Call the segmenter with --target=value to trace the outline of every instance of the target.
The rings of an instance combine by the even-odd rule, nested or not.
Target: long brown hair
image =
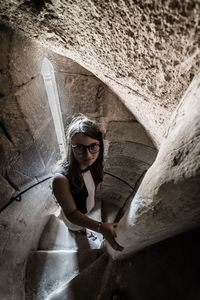
[[[79,133],[83,134],[99,141],[100,143],[100,148],[99,155],[97,159],[90,168],[90,170],[94,179],[95,185],[98,185],[103,179],[103,152],[104,154],[103,136],[101,130],[95,122],[84,115],[80,114],[78,116],[74,116],[71,121],[69,125],[66,133],[67,149],[67,158],[62,164],[66,172],[66,174],[70,182],[71,191],[76,194],[83,186],[83,180],[81,175],[81,171],[78,163],[75,158],[72,150],[71,141],[74,136]]]

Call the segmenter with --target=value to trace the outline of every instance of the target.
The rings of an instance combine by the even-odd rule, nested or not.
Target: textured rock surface
[[[40,73],[42,54],[42,48],[26,38],[15,34],[6,27],[0,27],[0,38],[2,43],[0,59],[1,68],[0,83],[0,129],[1,149],[0,147],[1,159],[0,166],[2,175],[6,180],[13,192],[20,189],[23,185],[32,182],[36,182],[39,177],[43,176],[51,170],[52,166],[59,159],[58,147],[49,106]],[[3,203],[9,197],[1,196],[0,202]]]
[[[64,123],[68,123],[68,116],[74,112],[81,111],[97,119],[104,131],[106,140],[106,160],[105,169],[116,177],[106,175],[104,183],[99,191],[99,197],[123,208],[124,200],[129,199],[139,178],[155,159],[156,151],[154,144],[161,144],[170,116],[177,106],[184,92],[199,68],[199,1],[136,1],[81,1],[47,0],[41,1],[1,0],[0,5],[1,22],[0,33],[1,44],[0,59],[0,106],[1,172],[4,176],[0,178],[1,190],[1,205],[5,204],[16,189],[48,170],[58,157],[58,149],[40,73],[43,58],[47,56],[54,65],[62,108]],[[196,82],[179,107],[153,167],[149,170],[135,198],[123,219],[118,234],[118,242],[126,246],[124,256],[177,232],[184,230],[197,224],[199,216],[199,107],[196,103],[200,93]],[[35,189],[24,208],[16,204],[3,213],[1,220],[2,261],[1,274],[1,298],[23,299],[23,272],[28,250],[36,245],[48,208],[46,190],[39,190],[39,198]],[[70,284],[78,294],[80,281],[76,280]],[[87,282],[89,272],[82,274],[83,282]],[[4,24],[24,34],[16,34]],[[32,200],[34,196],[39,202],[37,208]],[[153,137],[154,143],[149,138],[143,128]],[[57,55],[46,48],[48,47],[58,53],[65,56]],[[97,290],[90,275],[92,289]],[[13,288],[8,290],[5,281]],[[38,43],[25,37],[30,37],[40,42]],[[63,300],[64,289],[59,295]],[[122,178],[126,183],[119,180],[116,176]],[[126,105],[132,114],[126,109],[122,103]],[[116,253],[110,251],[115,258]],[[182,105],[187,102],[189,107]],[[104,264],[99,266],[104,270]]]
[[[0,138],[1,142],[0,153],[0,171],[2,175],[0,179],[0,209],[8,202],[13,194],[26,188],[46,176],[59,157],[58,146],[51,114],[48,103],[46,93],[40,72],[43,58],[48,57],[54,67],[64,123],[66,125],[71,114],[78,112],[82,112],[96,119],[100,124],[105,135],[106,161],[106,170],[118,178],[107,175],[103,184],[98,192],[98,197],[111,205],[115,215],[124,202],[133,192],[129,186],[120,180],[120,178],[133,186],[144,170],[150,166],[155,158],[157,151],[153,143],[143,128],[114,93],[103,83],[91,73],[71,60],[54,53],[38,44],[19,35],[5,27],[0,30],[3,47],[1,48],[2,74],[6,74],[9,84],[5,85],[4,81],[0,81]],[[48,187],[36,187],[29,194],[22,197],[26,202],[13,203],[2,212],[0,216],[1,234],[0,239],[2,247],[1,275],[1,298],[18,299],[24,299],[24,288],[23,283],[25,262],[30,249],[35,249],[43,226],[46,221],[50,199]],[[129,172],[125,172],[124,167],[129,165],[135,170],[134,175],[129,167]],[[3,284],[9,280],[10,289],[6,289]],[[111,218],[111,211],[107,209],[108,219]],[[120,130],[124,134],[121,140]],[[145,164],[143,160],[143,154],[145,158]],[[56,228],[54,238],[57,233]]]
[[[3,96],[4,88],[0,83],[0,89],[2,93],[0,100],[0,111],[1,157],[1,172],[5,179],[6,185],[5,190],[11,185],[10,190],[17,189],[29,182],[34,181],[52,169],[59,157],[58,145],[43,79],[40,73],[43,59],[47,57],[53,66],[58,90],[64,126],[67,125],[72,114],[81,112],[96,119],[100,124],[105,135],[106,157],[105,168],[107,172],[122,179],[130,185],[134,186],[137,180],[144,171],[149,168],[155,158],[157,152],[154,145],[142,126],[127,109],[114,93],[94,75],[73,61],[57,54],[26,38],[13,32],[5,27],[0,30],[1,37],[4,45],[2,49],[2,72],[9,75],[10,81],[10,90]],[[113,202],[122,208],[124,201],[134,192],[130,187],[118,179],[107,176],[101,190],[101,200]],[[9,199],[10,193],[6,196],[2,188],[2,198],[1,202],[3,206]],[[9,39],[10,48],[6,47]]]
[[[119,243],[125,246],[124,251],[120,254],[115,253],[110,249],[114,257],[123,257],[155,242],[177,233],[185,230],[190,227],[199,225],[199,218],[200,208],[199,204],[200,186],[200,158],[199,160],[200,149],[200,73],[192,82],[172,118],[166,138],[159,151],[156,160],[146,174],[133,200],[129,209],[120,222],[117,239]]]
[[[199,0],[185,1],[180,0],[172,1],[118,1],[67,1],[62,0],[56,1],[31,1],[10,0],[1,2],[0,11],[2,22],[7,24],[53,49],[73,59],[85,67],[110,86],[131,110],[154,138],[157,144],[159,144],[168,123],[169,117],[179,102],[189,83],[199,68]]]
[[[0,216],[0,254],[1,252],[0,261],[0,299],[20,300],[25,299],[24,286],[25,267],[28,253],[36,248],[36,247],[44,226],[48,219],[49,215],[56,209],[56,205],[49,187],[49,182],[42,183],[22,196],[22,201],[12,203],[12,205],[2,212]]]

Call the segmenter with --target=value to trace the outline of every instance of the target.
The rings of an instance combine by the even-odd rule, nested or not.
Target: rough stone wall
[[[107,204],[111,204],[118,210],[122,208],[127,198],[133,195],[135,185],[139,177],[150,167],[156,156],[157,151],[151,140],[146,133],[144,129],[113,92],[107,87],[97,78],[92,74],[75,63],[66,60],[64,66],[62,60],[54,60],[56,76],[59,83],[59,91],[60,99],[63,115],[63,120],[66,128],[72,114],[81,112],[91,117],[95,118],[100,125],[104,133],[105,151],[105,172],[110,174],[105,175],[103,184],[98,192],[98,198]],[[122,179],[125,183],[119,180]]]
[[[4,205],[10,198],[11,194],[30,182],[35,183],[39,177],[43,176],[49,172],[53,163],[58,160],[59,155],[55,132],[44,86],[40,72],[41,65],[42,49],[27,39],[15,34],[5,27],[0,30],[0,38],[2,43],[0,59],[1,70],[0,83],[1,96],[0,101],[0,123],[1,145],[1,158],[0,162],[1,174],[1,202],[0,206]]]
[[[160,240],[199,225],[199,217],[200,209],[199,205],[200,185],[200,160],[199,160],[200,146],[200,73],[193,80],[177,109],[174,113],[170,123],[169,129],[165,140],[162,144],[155,161],[146,174],[129,208],[119,224],[119,229],[117,235],[117,241],[126,247],[121,254],[116,253],[112,255],[124,257]]]
[[[24,37],[3,26],[0,32],[4,47],[1,50],[2,71],[1,76],[1,96],[0,100],[1,110],[1,197],[1,207],[8,202],[13,194],[25,185],[35,183],[37,179],[51,171],[53,166],[59,157],[59,152],[54,127],[42,76],[41,75],[41,66],[44,57],[48,57],[54,67],[64,124],[68,123],[72,114],[81,112],[97,120],[102,128],[105,136],[105,171],[109,173],[105,178],[104,183],[101,187],[100,198],[109,201],[118,207],[122,207],[126,199],[133,194],[135,183],[144,171],[149,168],[156,156],[156,149],[144,129],[113,92],[90,72],[71,60],[59,55]]]
[[[80,63],[110,86],[153,137],[157,144],[159,144],[167,127],[169,118],[184,91],[199,67],[199,35],[198,31],[199,13],[199,1],[186,1],[144,2],[112,1],[90,2],[78,1],[68,2],[60,0],[55,2],[45,1],[1,1],[0,10],[2,22],[22,31],[28,36],[36,38],[56,51],[64,54]],[[49,137],[47,118],[30,119],[30,114],[26,97],[38,100],[41,83],[41,77],[38,72],[44,49],[21,37],[27,44],[25,48],[18,44],[19,37],[3,28],[1,35],[2,44],[0,57],[2,66],[0,80],[2,87],[0,103],[5,120],[1,127],[2,155],[2,170],[11,173],[10,177],[1,176],[3,196],[10,197],[16,186],[8,179],[13,177],[17,184],[22,184],[26,178],[31,179],[34,174],[26,174],[27,169],[17,156],[26,153],[24,160],[36,164],[36,172],[39,164],[44,171],[50,161],[39,145],[41,134]],[[137,195],[138,202],[133,202],[130,210],[122,220],[122,230],[118,234],[118,242],[128,246],[127,254],[194,224],[199,216],[198,200],[199,192],[198,145],[193,138],[188,156],[187,150],[180,153],[178,147],[171,159],[167,174],[162,170],[164,175],[174,175],[179,167],[181,177],[176,177],[160,188],[154,210],[149,195],[152,191],[153,183],[160,177],[159,168],[154,167],[155,172],[150,170]],[[144,152],[144,168],[152,162],[155,154],[151,141],[147,137],[139,123],[126,111],[125,116],[115,115],[116,109],[120,113],[124,110],[116,97],[105,87],[85,69],[83,75],[66,76],[63,71],[63,81],[59,84],[66,88],[69,98],[70,108],[66,106],[64,89],[60,88],[63,92],[62,99],[63,115],[67,120],[68,112],[76,112],[76,107],[72,105],[86,104],[84,112],[96,117],[103,127],[107,138],[107,169],[125,176],[123,168],[117,166],[118,159],[116,149],[119,153],[124,167],[130,167],[131,175],[128,169],[126,180],[130,183],[134,181],[132,169],[141,171],[142,158]],[[5,253],[19,241],[14,226],[24,222],[22,212],[27,216],[27,222],[32,222],[24,210],[12,208],[2,221],[11,220],[15,216],[16,220],[2,238],[9,245],[8,236],[15,238]],[[79,94],[77,82],[85,77],[92,79],[94,105],[94,111]],[[190,123],[187,128],[183,126],[185,133],[189,128],[191,133],[198,132],[199,117],[195,127]],[[109,97],[100,106],[100,111],[96,112],[97,102],[104,96],[103,90]],[[21,272],[28,247],[20,258],[18,267]],[[166,166],[165,142],[162,147],[162,162]],[[46,104],[39,101],[40,112],[49,110]],[[141,149],[140,164],[135,164],[136,159],[130,154],[138,155]],[[119,144],[125,127],[127,136],[123,136],[124,148]],[[18,51],[11,53],[12,43],[17,43]],[[135,225],[135,212],[137,208],[139,213],[139,222]],[[133,144],[145,144],[145,148],[132,148]],[[18,278],[17,271],[12,277],[10,285]],[[31,153],[26,152],[29,143],[34,149]],[[29,58],[32,46],[37,54]],[[171,140],[171,144],[177,145],[178,133],[176,138]],[[21,128],[24,128],[24,139],[21,140]],[[12,267],[3,279],[8,278],[12,271]],[[40,156],[35,150],[35,146],[40,147]],[[27,230],[20,242],[26,241]],[[180,215],[176,215],[175,199]],[[143,192],[145,202],[141,202],[140,196]],[[161,233],[157,228],[166,229],[165,234]],[[16,255],[11,264],[13,265],[18,261]],[[3,221],[0,225],[4,233],[5,225]],[[61,71],[63,58],[59,57]],[[88,98],[88,88],[83,93]],[[104,190],[109,190],[113,181]],[[12,163],[13,169],[6,169]],[[186,111],[193,105],[192,100]],[[143,235],[148,226],[147,236]],[[15,126],[15,118],[20,126]],[[138,140],[138,132],[143,138]],[[9,107],[12,102],[12,115]],[[22,173],[19,178],[17,169]],[[163,217],[167,212],[167,221]],[[128,228],[126,236],[124,226]],[[40,127],[35,127],[39,120]],[[167,201],[159,202],[160,198]],[[159,166],[158,160],[154,166]],[[182,197],[185,191],[184,203]],[[23,58],[27,58],[25,65]],[[110,133],[115,132],[115,137]],[[154,191],[157,192],[158,184]],[[16,158],[17,162],[11,158]]]
[[[0,75],[0,90],[1,94],[0,103],[1,134],[0,163],[0,208],[4,206],[10,199],[12,195],[23,188],[37,182],[36,177],[40,178],[48,173],[59,157],[57,141],[42,77],[40,73],[43,58],[47,57],[54,66],[64,123],[68,122],[69,117],[74,113],[81,112],[96,119],[100,124],[104,132],[106,153],[105,170],[123,179],[133,186],[143,171],[150,167],[156,155],[156,148],[146,133],[144,129],[113,92],[94,75],[71,60],[47,50],[40,45],[14,32],[6,27],[1,27],[0,36],[3,47],[1,48],[0,63],[2,67]],[[23,195],[21,202],[14,202],[0,214],[0,231],[1,251],[0,298],[19,299],[24,299],[24,268],[29,251],[36,248],[41,231],[47,220],[49,213],[53,212],[57,207],[49,189],[49,181],[32,189]],[[133,190],[129,188],[117,179],[107,175],[99,193],[102,200],[109,201],[119,209],[123,205],[126,198],[133,194]],[[5,282],[9,282],[9,288],[5,287]]]
[[[61,56],[53,54],[49,52],[49,58],[53,63],[57,81],[63,120],[64,124],[66,128],[73,114],[80,112],[95,119],[100,125],[104,133],[105,141],[105,172],[110,174],[105,175],[103,183],[98,194],[99,199],[113,204],[118,209],[123,206],[125,201],[136,191],[135,185],[139,177],[150,167],[156,156],[157,151],[155,146],[145,131],[143,127],[135,118],[113,92],[93,74],[76,63]],[[125,183],[119,180],[122,179]]]
[[[94,1],[84,1],[80,0],[72,1],[19,1],[10,0],[1,2],[0,11],[2,22],[8,24],[21,31],[28,36],[36,39],[58,52],[63,54],[73,59],[91,71],[111,88],[129,108],[154,139],[159,146],[167,126],[171,113],[175,109],[188,85],[200,68],[199,31],[199,0],[137,1],[114,0]]]
[[[102,83],[91,73],[85,69],[75,62],[65,57],[49,51],[48,54],[48,59],[52,62],[54,69],[56,79],[63,120],[65,127],[69,121],[68,119],[74,114],[80,112],[88,115],[95,118],[99,116],[99,112],[101,103],[98,103],[96,100],[98,92],[98,86]]]
[[[30,190],[22,196],[22,202],[15,202],[0,214],[0,298],[7,300],[21,300],[25,299],[25,293],[24,289],[25,279],[25,270],[27,257],[31,250],[35,250],[45,225],[48,220],[50,214],[55,213],[55,202],[52,196],[52,192],[49,186],[49,181],[35,187],[34,189]]]

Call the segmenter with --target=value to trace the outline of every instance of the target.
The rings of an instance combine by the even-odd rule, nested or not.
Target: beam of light
[[[55,128],[55,130],[59,146],[61,157],[63,160],[66,156],[66,146],[64,130],[60,105],[56,82],[55,78],[53,65],[51,63],[47,58],[44,58],[42,64],[41,73],[43,77],[44,82],[51,111]]]

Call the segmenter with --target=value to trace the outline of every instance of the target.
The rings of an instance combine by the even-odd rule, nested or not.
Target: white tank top
[[[82,174],[84,182],[86,186],[88,192],[88,196],[86,200],[87,213],[89,213],[93,208],[95,204],[95,186],[94,181],[92,177],[91,172],[88,170],[87,172],[83,173]]]

